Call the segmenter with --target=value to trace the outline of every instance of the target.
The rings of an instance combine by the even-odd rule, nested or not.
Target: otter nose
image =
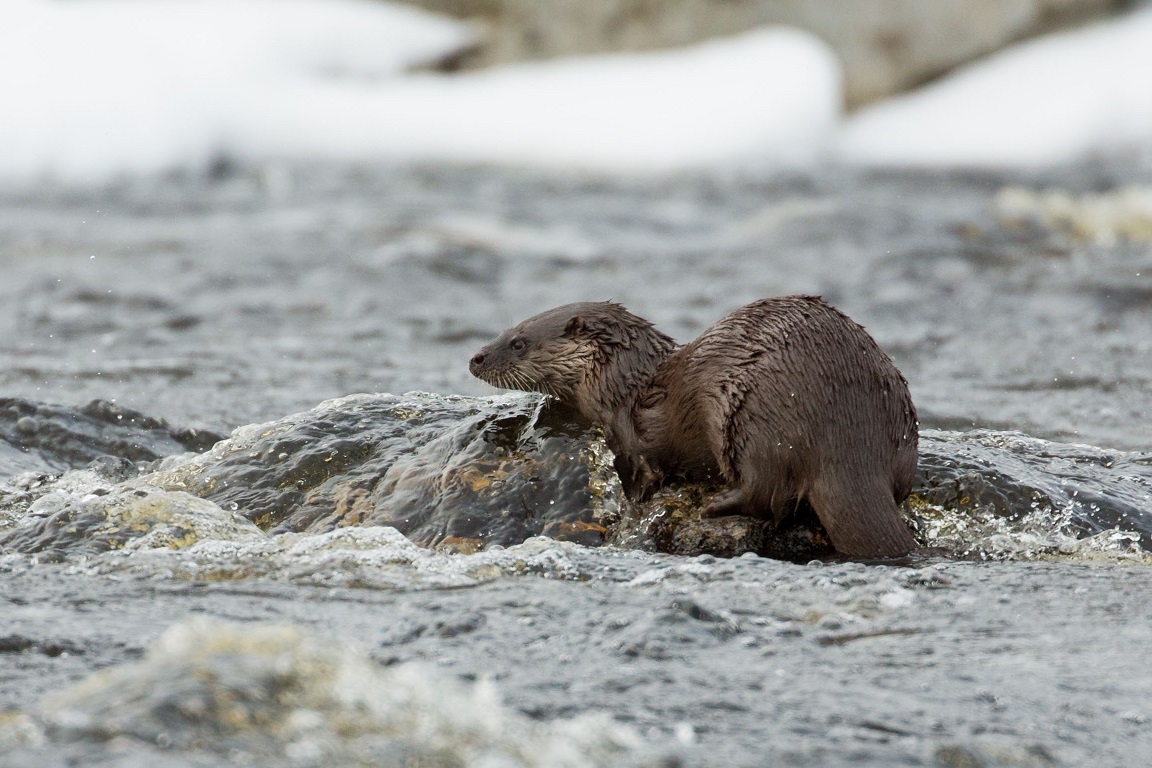
[[[477,368],[483,364],[486,358],[485,352],[479,352],[472,357],[470,363],[470,368],[474,369]]]

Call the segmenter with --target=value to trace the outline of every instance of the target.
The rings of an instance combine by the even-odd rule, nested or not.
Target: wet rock
[[[148,462],[179,453],[204,451],[223,437],[208,431],[174,427],[164,421],[104,400],[95,400],[80,408],[36,402],[19,398],[0,398],[0,477],[13,475],[22,471],[59,471],[83,467],[94,461],[106,463],[110,467],[121,462]]]
[[[186,547],[204,539],[226,541],[271,535],[390,527],[420,546],[465,555],[542,536],[592,546],[603,544],[688,555],[737,556],[747,552],[801,563],[835,556],[817,517],[803,504],[778,527],[744,516],[702,520],[700,512],[720,487],[707,484],[672,484],[642,504],[624,500],[611,455],[598,433],[572,413],[533,393],[480,398],[411,395],[353,395],[274,422],[243,427],[202,455],[173,457],[149,475],[118,480],[129,471],[112,459],[56,479],[31,473],[12,480],[0,501],[0,546],[12,551],[45,553],[53,559],[123,548]],[[1152,455],[1055,443],[1006,432],[947,433],[928,430],[922,435],[919,476],[903,510],[928,555],[990,558],[1095,557],[1140,559],[1152,546]]]
[[[546,406],[541,397],[462,398],[412,393],[408,395],[358,395],[331,401],[314,410],[266,424],[242,428],[227,441],[187,463],[150,477],[148,481],[172,489],[184,490],[237,511],[269,532],[320,532],[348,526],[388,525],[422,545],[473,549],[482,544],[514,544],[540,534],[592,544],[603,542],[607,518],[615,513],[616,482],[594,461],[598,441],[571,412]]]
[[[748,552],[761,552],[773,538],[767,522],[744,517],[733,516],[719,519],[684,519],[677,525],[667,525],[661,532],[666,535],[657,538],[660,550],[675,554],[694,555],[704,553],[725,557],[733,557]]]
[[[676,0],[654,3],[643,0],[604,0],[576,3],[559,0],[408,0],[429,9],[484,21],[488,31],[483,42],[464,63],[474,65],[608,51],[628,51],[679,46],[713,37],[734,34],[764,24],[784,24],[808,30],[830,43],[845,65],[847,102],[854,106],[908,88],[1017,39],[1100,14],[1121,4],[1118,0],[938,0],[928,3],[911,0],[857,0],[847,3],[830,0],[729,0],[721,4],[704,0]]]
[[[613,540],[627,546],[640,546],[674,554],[690,555],[708,554],[720,557],[735,557],[750,551],[771,558],[801,562],[834,555],[834,549],[820,523],[809,510],[793,515],[776,528],[767,521],[740,516],[731,516],[713,519],[701,517],[701,511],[720,487],[707,484],[680,484],[660,491],[644,504],[627,503],[620,522],[613,530]]]

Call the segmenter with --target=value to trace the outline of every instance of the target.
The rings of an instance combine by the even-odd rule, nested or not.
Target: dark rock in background
[[[852,107],[914,86],[1012,42],[1098,16],[1123,4],[1118,0],[820,0],[663,0],[601,0],[597,2],[572,2],[568,0],[408,0],[431,10],[482,21],[487,31],[480,46],[461,63],[472,66],[600,52],[633,51],[680,46],[715,37],[735,34],[761,25],[780,24],[807,29],[830,44],[844,64],[847,104]]]

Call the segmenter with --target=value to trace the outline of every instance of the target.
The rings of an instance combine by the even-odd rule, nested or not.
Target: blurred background
[[[0,181],[101,181],[119,173],[205,169],[213,164],[297,158],[457,161],[616,172],[807,164],[815,160],[912,165],[1020,166],[1065,163],[1090,153],[1149,144],[1152,113],[1146,80],[1152,69],[1152,15],[1142,3],[1119,0],[730,0],[593,0],[422,0],[410,5],[370,0],[6,0],[0,11],[0,104]]]
[[[1124,0],[459,0],[4,0],[0,5],[0,335],[0,386],[6,394],[75,404],[99,396],[180,422],[224,429],[310,407],[322,399],[360,391],[492,392],[465,370],[472,351],[514,321],[563,302],[615,298],[685,341],[737,305],[773,293],[821,292],[868,327],[908,374],[926,426],[1016,428],[1047,437],[1144,448],[1152,379],[1147,327],[1152,299],[1152,5]]]

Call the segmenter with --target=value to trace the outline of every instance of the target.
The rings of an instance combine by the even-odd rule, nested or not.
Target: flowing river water
[[[1147,162],[1099,162],[1035,176],[822,170],[810,173],[624,181],[460,168],[270,166],[252,171],[221,166],[213,176],[134,179],[87,191],[46,187],[0,194],[0,765],[873,765],[1000,766],[1139,765],[1152,761],[1152,668],[1146,647],[1152,613],[1152,247]],[[920,557],[888,565],[836,561],[804,528],[774,536],[747,524],[699,525],[693,489],[672,489],[642,508],[625,502],[596,432],[531,395],[499,394],[467,374],[470,353],[512,322],[563,302],[613,298],[685,341],[734,307],[765,295],[819,292],[868,328],[907,376],[921,416],[921,473],[905,511],[925,547]]]

